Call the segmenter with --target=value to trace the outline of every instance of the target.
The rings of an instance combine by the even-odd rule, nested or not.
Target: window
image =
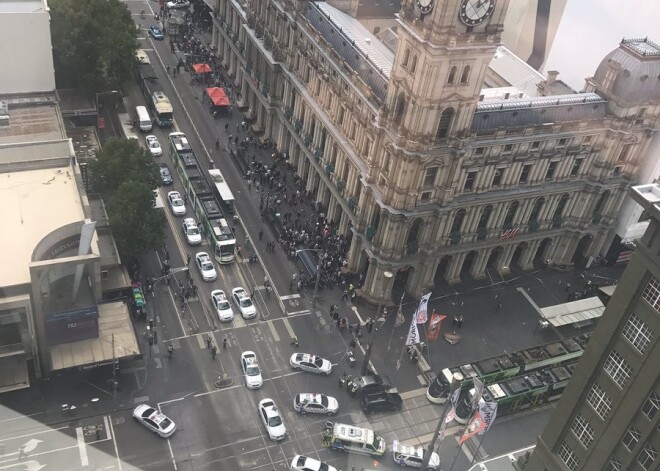
[[[558,161],[551,161],[547,169],[545,177],[545,181],[550,180],[554,178],[555,173],[558,163]]]
[[[519,179],[519,183],[527,183],[532,166],[532,164],[527,164],[523,166]]]
[[[651,276],[648,282],[642,295],[643,299],[649,303],[656,311],[660,313],[660,283],[655,277]]]
[[[568,140],[565,138],[563,138],[558,140],[557,147],[565,147],[567,143]]]
[[[583,446],[588,449],[593,442],[594,438],[594,429],[580,413],[575,418],[571,427],[571,430]]]
[[[512,229],[514,219],[517,213],[519,206],[519,201],[514,201],[508,207],[503,226],[504,229]]]
[[[407,68],[410,56],[410,49],[406,49],[404,53],[404,56],[402,62],[402,66],[403,68]]]
[[[574,160],[570,175],[574,177],[578,175],[581,166],[584,159],[580,158],[582,159],[576,159]]]
[[[470,66],[465,66],[462,73],[460,82],[462,83],[460,84],[466,84],[468,83],[470,74],[471,68]]]
[[[496,169],[493,177],[492,186],[496,187],[500,186],[504,170],[503,168],[500,168]]]
[[[450,132],[451,127],[453,120],[455,112],[453,108],[449,107],[444,110],[441,114],[436,133],[436,140],[443,139],[447,138]]]
[[[616,459],[612,458],[608,462],[604,471],[622,471],[623,469],[623,465]]]
[[[632,144],[624,144],[619,154],[617,161],[624,161],[628,156],[632,147]]]
[[[422,192],[420,196],[420,203],[427,203],[430,201],[431,197],[431,192],[429,191],[425,192]]]
[[[631,425],[624,436],[622,442],[625,447],[631,452],[635,447],[641,438],[641,434],[635,426]]]
[[[479,155],[480,156],[484,155],[485,148],[484,147],[480,147],[475,149],[475,155]]]
[[[463,190],[466,191],[472,191],[477,175],[478,171],[471,171],[467,173],[467,175]]]
[[[531,149],[539,149],[540,147],[540,141],[535,141],[531,143]]]
[[[579,468],[580,464],[572,449],[563,441],[558,451],[558,456],[565,464],[570,471],[575,471]]]
[[[652,392],[647,400],[642,407],[642,411],[649,420],[653,420],[655,416],[660,408],[660,399],[656,393]]]
[[[652,444],[647,443],[642,451],[638,456],[637,461],[644,470],[650,469],[653,465],[658,456],[658,452],[650,445]]]
[[[513,149],[513,145],[511,144],[506,144],[503,149],[503,153],[511,153]]]
[[[436,178],[438,169],[438,167],[430,167],[426,169],[426,173],[424,179],[423,186],[426,187],[434,186]]]
[[[612,402],[603,389],[595,382],[592,387],[587,396],[587,401],[601,419],[605,419],[611,411],[612,407]]]
[[[638,316],[633,313],[630,316],[622,332],[623,336],[630,341],[635,348],[641,353],[643,354],[650,343],[652,336],[653,336],[651,331],[647,326]]]
[[[612,349],[603,367],[604,371],[609,375],[620,388],[623,388],[629,379],[632,372],[632,368],[619,353]]]
[[[450,70],[448,76],[447,83],[450,84],[454,84],[455,80],[456,80],[457,68],[458,67],[452,66]]]
[[[466,214],[466,210],[464,209],[460,209],[455,213],[451,229],[451,233],[455,233],[461,231],[464,219],[465,219]]]
[[[418,58],[416,54],[414,55],[413,55],[410,67],[410,73],[413,74],[415,73],[417,64],[417,60]]]
[[[529,217],[529,222],[538,222],[540,214],[541,211],[545,202],[545,198],[541,197],[537,199],[536,199]]]

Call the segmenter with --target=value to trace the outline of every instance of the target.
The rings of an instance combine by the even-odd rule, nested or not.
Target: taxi
[[[329,416],[336,414],[339,408],[338,401],[333,397],[322,394],[308,393],[298,393],[294,399],[294,410],[302,414],[311,413],[325,414]]]
[[[415,447],[401,444],[400,442],[395,440],[392,445],[393,457],[394,462],[401,466],[406,466],[420,468],[423,462],[425,451],[423,447]],[[440,470],[440,459],[437,453],[433,452],[429,461],[428,468],[426,469],[435,470]]]

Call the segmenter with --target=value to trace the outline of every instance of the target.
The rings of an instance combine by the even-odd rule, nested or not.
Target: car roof
[[[209,257],[208,253],[204,252],[198,252],[197,254],[196,252],[196,257],[200,259],[201,260],[205,260],[203,259],[209,258]]]
[[[232,292],[237,295],[242,295],[247,297],[246,291],[241,287],[237,287],[233,289]]]
[[[219,298],[221,300],[225,300],[227,299],[225,294],[223,290],[217,289],[218,290],[214,290],[211,292],[211,296]]]
[[[196,222],[194,218],[189,217],[183,219],[183,224],[188,225],[193,225],[197,226]]]
[[[423,458],[423,447],[414,447],[409,445],[405,445],[396,440],[394,440],[392,446],[393,452],[402,454],[403,455],[412,456],[414,457]]]
[[[323,395],[319,393],[300,393],[296,396],[298,396],[301,402],[317,403],[321,403]]]

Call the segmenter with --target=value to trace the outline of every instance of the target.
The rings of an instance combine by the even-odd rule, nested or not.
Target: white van
[[[144,132],[151,131],[153,126],[151,118],[145,106],[137,106],[136,109],[137,120],[139,129]]]

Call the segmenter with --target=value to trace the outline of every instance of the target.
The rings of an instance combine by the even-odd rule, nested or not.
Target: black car
[[[167,165],[167,164],[160,162],[158,165],[162,183],[164,185],[171,185],[173,182],[171,173]]]
[[[360,402],[360,406],[365,413],[385,411],[397,411],[401,409],[402,405],[402,399],[400,395],[396,393],[382,392],[377,394],[369,394],[364,396]]]
[[[350,394],[356,396],[360,396],[384,391],[391,388],[391,382],[388,377],[377,375],[368,375],[356,378],[355,378],[347,383],[347,389]]]

